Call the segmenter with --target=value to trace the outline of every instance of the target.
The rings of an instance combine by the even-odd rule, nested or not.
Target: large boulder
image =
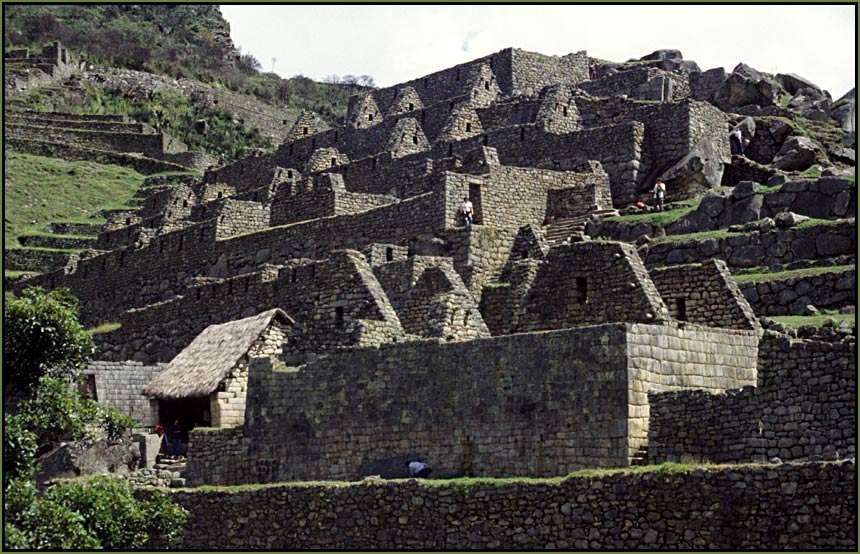
[[[665,60],[669,59],[674,60],[683,60],[683,55],[679,50],[671,49],[661,49],[642,57],[639,61],[661,60]]]
[[[39,470],[36,476],[36,483],[41,484],[54,479],[65,479],[88,475],[96,475],[110,473],[128,473],[135,470],[140,466],[141,456],[141,446],[135,441],[109,441],[102,439],[90,444],[82,442],[59,443],[50,451],[38,457]]]
[[[804,88],[809,88],[817,90],[820,92],[824,92],[820,87],[808,80],[795,74],[790,73],[788,74],[777,74],[776,78],[790,95],[795,95],[800,90]]]
[[[763,202],[763,195],[756,194],[734,203],[726,209],[720,217],[718,221],[720,229],[734,225],[741,225],[753,221],[758,221],[761,217]]]
[[[712,141],[706,140],[701,142],[686,155],[661,175],[661,179],[665,182],[674,199],[685,198],[697,195],[704,191],[719,187],[721,183],[725,160],[723,155],[716,147]]]
[[[837,121],[842,129],[852,134],[856,132],[856,97],[855,89],[853,88],[849,92],[834,103],[831,112],[831,117]]]
[[[710,191],[704,195],[700,203],[697,211],[701,212],[713,219],[719,217],[730,203],[729,196],[726,191]]]
[[[821,147],[806,136],[792,136],[781,147],[774,160],[774,166],[778,169],[786,171],[802,171],[812,166],[816,160],[821,151]]]
[[[670,235],[689,234],[715,229],[715,221],[703,212],[697,209],[690,212],[681,218],[669,225],[666,229],[666,233]]]
[[[776,105],[782,90],[779,84],[768,76],[744,64],[739,64],[728,77],[724,84],[717,92],[715,96],[715,104],[726,112],[742,106],[755,105],[762,107]]]
[[[810,88],[802,88],[793,96],[788,105],[788,109],[808,119],[822,122],[826,121],[830,118],[831,106],[831,101],[829,97],[824,94],[819,90]]]

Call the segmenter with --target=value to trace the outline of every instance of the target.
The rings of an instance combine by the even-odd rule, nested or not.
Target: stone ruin
[[[347,125],[322,131],[314,113],[301,116],[274,152],[260,153],[194,177],[142,189],[140,210],[111,219],[92,248],[64,268],[22,282],[71,289],[80,299],[85,324],[120,323],[116,330],[96,336],[100,358],[89,367],[97,397],[152,426],[175,418],[206,425],[190,432],[186,485],[255,483],[292,480],[358,480],[368,476],[403,477],[405,459],[425,459],[439,476],[556,476],[589,467],[624,468],[640,460],[697,459],[742,462],[855,454],[854,414],[856,380],[853,343],[792,342],[764,329],[731,274],[732,256],[713,246],[685,259],[611,240],[591,240],[583,233],[628,204],[647,200],[654,177],[665,176],[674,200],[695,197],[719,186],[734,163],[728,140],[731,119],[713,103],[726,80],[662,60],[603,73],[591,82],[585,51],[559,57],[510,49],[351,99]],[[246,345],[217,363],[218,347],[197,342],[214,332]],[[208,386],[181,386],[190,348],[205,352],[196,371]],[[464,227],[457,209],[467,195],[475,205],[475,225]],[[828,255],[853,255],[855,229],[845,241]],[[822,364],[820,377],[789,369],[802,363]],[[799,228],[776,242],[805,240]]]

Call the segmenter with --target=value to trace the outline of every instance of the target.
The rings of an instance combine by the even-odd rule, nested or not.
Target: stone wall
[[[668,310],[632,246],[620,243],[596,243],[588,242],[560,246],[552,249],[540,265],[528,291],[515,310],[520,315],[513,321],[512,332],[526,332],[621,321],[650,322],[661,321],[668,318]]]
[[[784,265],[799,260],[810,260],[846,257],[854,258],[856,251],[856,220],[851,219],[838,221],[833,224],[822,224],[773,230],[766,232],[730,233],[720,237],[696,239],[694,234],[688,239],[682,238],[652,243],[639,248],[639,252],[647,267],[654,267],[677,264],[698,263],[711,258],[723,259],[731,268],[746,268],[763,266]]]
[[[781,280],[765,279],[740,283],[739,288],[759,316],[803,315],[810,304],[821,310],[837,310],[847,306],[856,305],[856,269],[846,269],[841,271],[836,271],[807,276],[799,276]]]
[[[717,391],[754,382],[756,341],[753,333],[700,328],[668,329],[611,324],[595,327],[458,342],[419,341],[337,352],[299,367],[272,368],[272,360],[252,359],[245,427],[240,434],[192,433],[188,481],[193,484],[261,482],[304,479],[355,479],[374,474],[403,476],[403,460],[416,457],[433,465],[440,476],[471,474],[548,476],[563,474],[581,467],[624,467],[647,433],[647,400],[644,391],[698,386]],[[628,407],[631,391],[640,391],[635,410]],[[681,350],[702,352],[695,360]]]
[[[174,500],[190,511],[178,549],[360,550],[365,549],[418,550],[612,550],[655,549],[778,550],[856,550],[856,468],[853,462],[836,463],[705,468],[674,472],[660,470],[592,476],[572,476],[560,482],[477,482],[468,484],[410,480],[397,482],[371,481],[349,485],[288,484],[252,489],[179,490],[171,493]]]
[[[13,139],[35,140],[69,145],[92,149],[105,150],[115,152],[135,152],[150,156],[164,152],[164,137],[160,134],[147,134],[124,132],[107,132],[91,130],[8,124],[5,130],[5,135]]]
[[[580,82],[577,86],[591,95],[599,97],[607,97],[623,95],[633,99],[666,102],[677,102],[689,97],[690,88],[687,75],[680,73],[668,72],[657,68],[647,67],[640,67],[626,70],[591,81]]]
[[[141,363],[132,361],[114,362],[97,361],[89,363],[82,373],[85,377],[94,376],[95,384],[96,398],[101,404],[114,407],[126,415],[133,417],[140,425],[149,427],[158,423],[156,410],[152,409],[149,398],[142,395],[143,388],[147,385],[154,375],[164,368],[164,364],[145,365]]]
[[[649,460],[656,463],[688,457],[719,462],[736,462],[763,461],[776,456],[784,460],[826,455],[855,455],[856,441],[856,345],[852,342],[793,341],[785,337],[767,335],[759,350],[759,370],[757,386],[715,394],[703,391],[684,391],[650,394],[651,416]]]
[[[760,328],[756,315],[740,291],[724,262],[720,260],[710,260],[701,264],[673,266],[651,270],[649,274],[669,309],[670,316],[674,319],[712,327],[756,330]]]

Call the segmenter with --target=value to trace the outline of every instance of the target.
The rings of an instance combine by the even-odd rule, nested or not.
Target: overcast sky
[[[770,73],[797,73],[829,91],[835,100],[855,86],[856,48],[855,5],[697,5],[683,6],[635,5],[614,6],[396,5],[291,5],[221,5],[221,10],[230,25],[233,42],[259,59],[265,71],[274,71],[285,78],[300,74],[319,81],[331,74],[371,75],[379,86],[390,86],[510,47],[557,55],[586,50],[594,57],[615,61],[638,58],[660,48],[680,49],[685,59],[697,61],[702,70],[723,66],[729,72],[740,62]]]

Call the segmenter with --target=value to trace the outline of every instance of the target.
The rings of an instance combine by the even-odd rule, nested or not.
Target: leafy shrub
[[[31,479],[34,470],[36,447],[36,434],[28,429],[25,419],[19,415],[8,415],[4,418],[3,441],[3,480],[4,490],[8,488],[11,482],[16,479]]]
[[[31,287],[23,290],[20,297],[8,295],[3,318],[3,376],[5,392],[22,392],[32,389],[43,375],[64,376],[73,376],[94,351],[93,341],[77,321],[78,303],[68,290],[60,288],[47,293],[40,287]]]
[[[108,439],[112,440],[122,438],[130,428],[137,426],[136,420],[129,416],[123,414],[113,407],[99,405],[99,420],[102,428],[106,434]]]
[[[80,393],[69,386],[68,382],[58,378],[47,376],[40,381],[33,397],[21,402],[19,406],[19,413],[15,416],[20,418],[29,430],[33,432],[39,446],[62,440],[88,440],[94,438],[93,425],[99,422],[99,416],[102,409],[96,402],[81,397]]]

